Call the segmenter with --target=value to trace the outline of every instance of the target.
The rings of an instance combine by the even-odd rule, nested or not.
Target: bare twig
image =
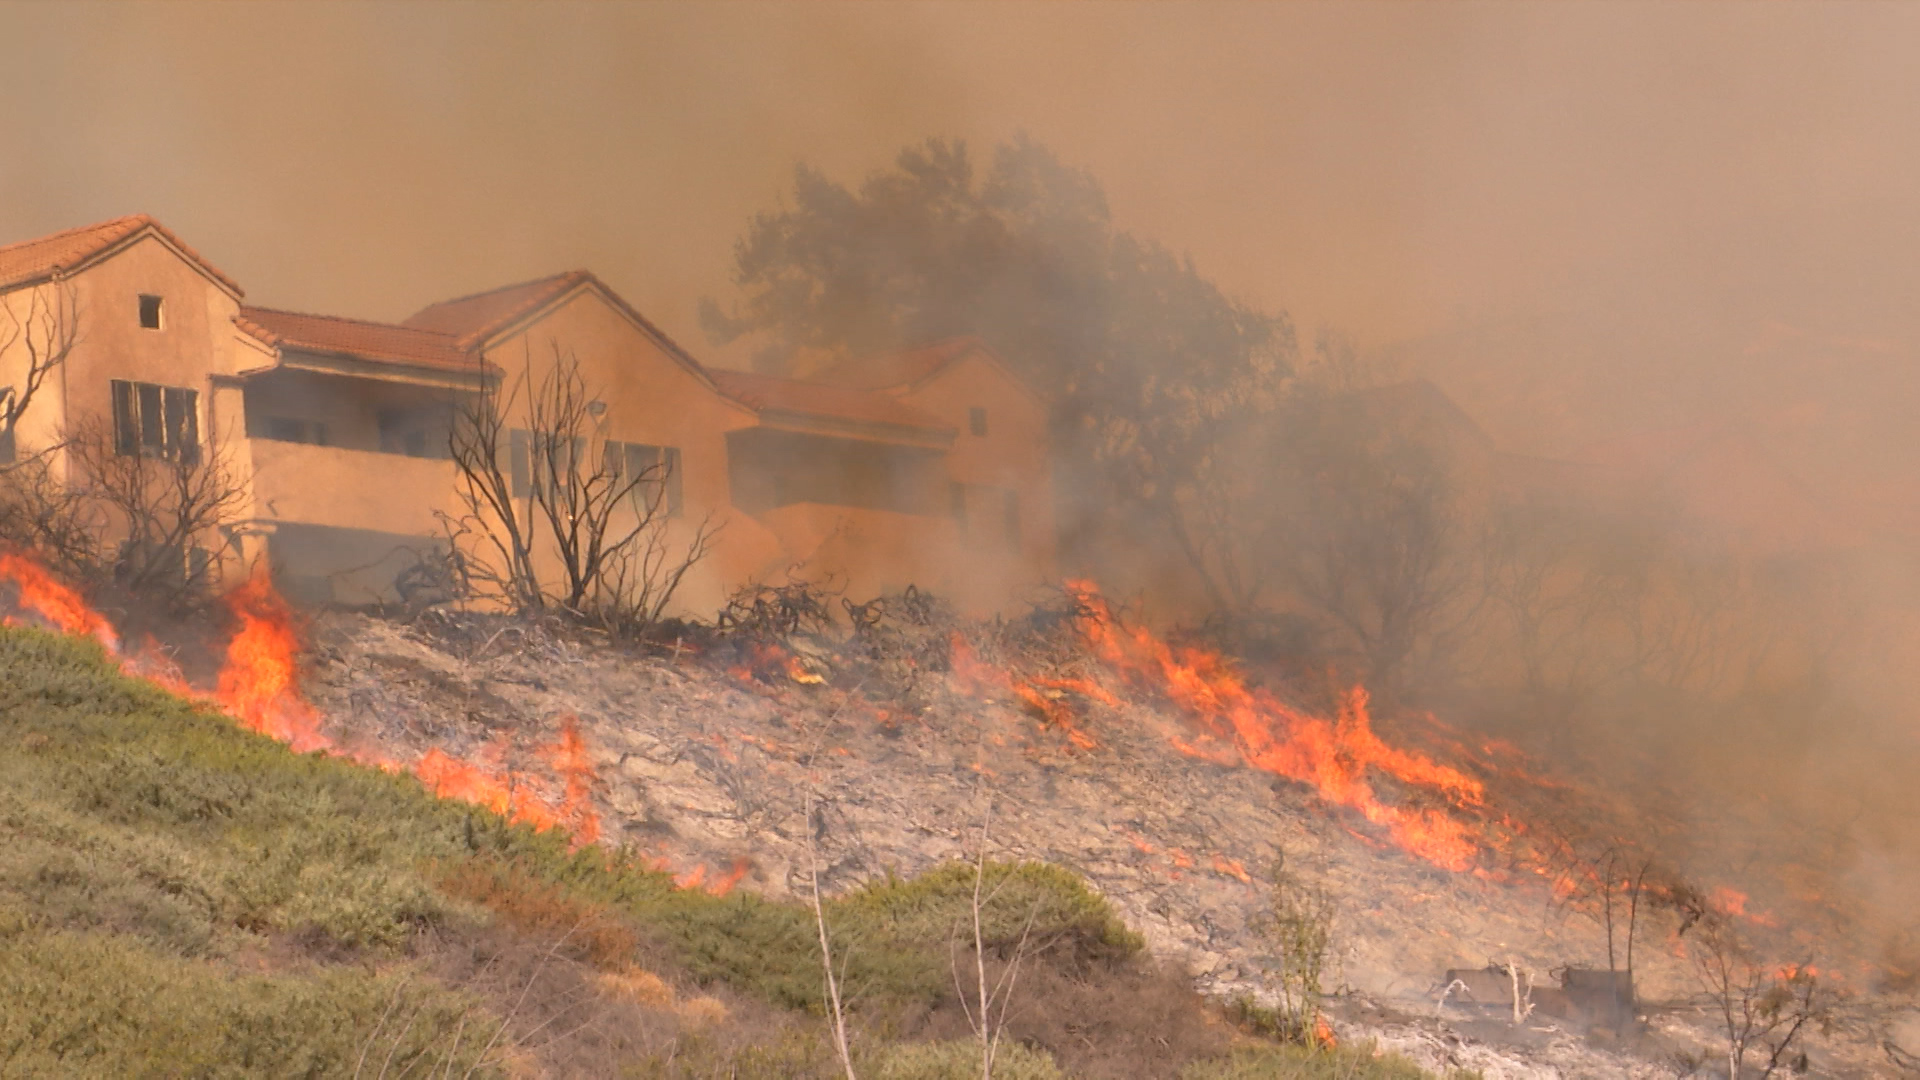
[[[450,436],[450,455],[456,465],[458,512],[441,515],[442,528],[458,553],[465,586],[496,596],[524,615],[559,610],[613,632],[642,630],[661,620],[688,573],[712,551],[719,530],[711,515],[676,533],[669,526],[677,512],[678,456],[668,450],[620,442],[602,435],[594,394],[573,355],[556,346],[543,374],[536,378],[529,355],[521,372],[504,388],[489,382],[462,403]]]
[[[811,905],[815,916],[830,1011],[830,1020],[836,1051],[848,1080],[857,1080],[848,1044],[843,1006],[839,989],[840,981],[834,969],[831,946],[819,884],[817,855],[814,840],[814,796],[809,792],[804,799],[805,833]]]
[[[367,1054],[376,1039],[397,1006],[407,983],[407,979],[403,978],[397,982],[387,1005],[375,1027],[364,1042],[357,1060],[353,1077],[357,1080],[363,1070]]]

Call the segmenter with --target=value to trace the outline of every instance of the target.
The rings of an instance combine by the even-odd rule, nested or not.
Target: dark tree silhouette
[[[785,371],[796,349],[852,358],[966,333],[982,335],[1051,405],[1063,540],[1113,527],[1116,513],[1167,527],[1219,608],[1245,606],[1251,598],[1213,556],[1217,514],[1206,503],[1219,487],[1220,438],[1237,420],[1271,410],[1294,363],[1296,346],[1290,321],[1231,300],[1184,258],[1114,227],[1099,183],[1024,137],[998,147],[982,176],[962,143],[935,140],[902,151],[893,165],[852,190],[803,165],[787,207],[754,217],[735,249],[735,278],[741,296],[731,312],[710,300],[703,304],[703,323],[718,343],[753,332],[770,340],[755,362],[765,370]]]

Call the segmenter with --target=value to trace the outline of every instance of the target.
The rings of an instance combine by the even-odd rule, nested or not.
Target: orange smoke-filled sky
[[[1121,224],[1185,251],[1235,295],[1379,345],[1554,320],[1550,348],[1529,337],[1487,364],[1428,356],[1457,394],[1526,446],[1550,452],[1691,408],[1770,341],[1797,341],[1767,416],[1832,415],[1794,380],[1820,382],[1811,353],[1882,356],[1867,409],[1920,397],[1905,371],[1920,278],[1920,7],[1885,4],[564,4],[189,3],[0,5],[0,241],[126,213],[152,212],[245,284],[257,304],[394,320],[434,300],[577,266],[590,267],[699,354],[707,351],[693,312],[701,294],[726,295],[731,245],[752,213],[774,205],[802,160],[851,182],[928,135],[960,136],[981,149],[1023,130],[1103,181]],[[1620,423],[1561,439],[1569,385],[1584,402],[1604,398]],[[1645,406],[1633,386],[1691,366],[1702,386]],[[1547,354],[1557,382],[1530,388]],[[1558,396],[1563,418],[1527,395]]]

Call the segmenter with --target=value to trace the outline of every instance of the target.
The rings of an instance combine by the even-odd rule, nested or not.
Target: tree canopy
[[[1177,532],[1187,521],[1180,504],[1204,488],[1204,474],[1215,465],[1216,439],[1232,419],[1270,409],[1295,361],[1294,331],[1288,317],[1239,303],[1165,246],[1115,228],[1103,189],[1087,172],[1063,164],[1049,149],[1023,137],[997,147],[982,173],[964,143],[937,139],[905,149],[889,167],[851,189],[804,165],[797,170],[790,204],[754,217],[734,250],[738,303],[728,312],[711,299],[702,305],[703,324],[719,344],[756,332],[777,343],[762,366],[773,371],[797,348],[853,358],[964,334],[979,334],[1052,405],[1056,456],[1084,500],[1069,508],[1068,523],[1119,506],[1150,507]]]

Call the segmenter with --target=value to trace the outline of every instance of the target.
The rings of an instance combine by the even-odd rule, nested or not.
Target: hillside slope
[[[316,753],[299,754],[117,670],[95,643],[0,627],[0,1072],[8,1076],[838,1076],[824,1033],[816,930],[808,906],[677,882],[643,855],[587,846],[430,793],[415,778]],[[1033,941],[998,1076],[1097,1076],[1272,1077],[1421,1075],[1412,1066],[1365,1052],[1309,1053],[1239,1036],[1173,974],[1155,967],[1109,906],[1070,874],[1045,867],[989,864],[984,919],[990,969],[1014,937]],[[960,923],[975,883],[965,865],[913,878],[873,881],[828,903],[826,913],[853,1002],[856,1056],[864,1075],[896,1079],[967,1075],[969,1050],[955,995],[953,946],[929,929]],[[367,677],[405,689],[407,674],[342,665],[402,663],[393,628],[343,622],[326,628],[329,693],[351,697]],[[390,721],[417,728],[442,722],[425,709]],[[630,838],[647,834],[640,816],[620,822]],[[343,631],[374,648],[342,650]]]
[[[1522,1050],[1481,1041],[1430,1021],[1446,969],[1510,961],[1542,980],[1559,964],[1604,961],[1604,944],[1589,925],[1553,913],[1546,891],[1448,871],[1391,846],[1381,832],[1298,782],[1176,751],[1162,706],[1105,692],[1091,682],[1048,699],[1073,705],[1052,715],[1012,688],[933,669],[848,687],[819,650],[750,670],[719,657],[639,655],[525,627],[451,617],[408,625],[339,613],[316,624],[309,691],[342,739],[526,760],[574,716],[596,762],[605,837],[653,855],[688,883],[721,881],[774,898],[804,896],[808,884],[808,798],[820,800],[810,832],[824,887],[836,893],[888,875],[912,875],[976,852],[984,824],[994,857],[1044,862],[1080,873],[1143,936],[1154,954],[1189,971],[1216,1000],[1266,992],[1266,876],[1282,856],[1338,898],[1335,1020],[1345,1036],[1389,1044],[1434,1068],[1471,1067],[1492,1076],[1661,1076],[1665,1065],[1587,1044],[1584,1028],[1526,1033]],[[1674,963],[1654,961],[1642,977],[1653,994],[1680,994],[1685,976]]]

